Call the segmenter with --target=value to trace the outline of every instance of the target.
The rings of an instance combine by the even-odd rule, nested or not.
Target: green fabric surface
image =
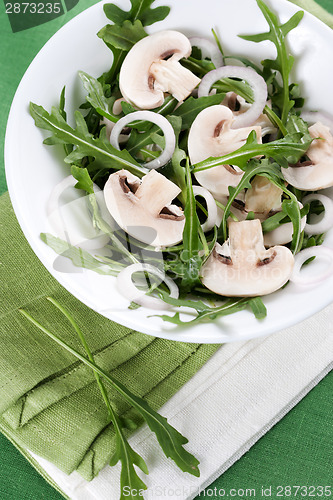
[[[51,295],[63,302],[74,312],[85,332],[100,364],[114,373],[118,378],[129,377],[130,388],[145,396],[157,408],[176,391],[205,361],[214,350],[214,346],[182,345],[151,338],[112,324],[81,305],[55,282],[39,263],[22,236],[5,195],[0,198],[0,264],[0,281],[2,289],[0,300],[1,333],[0,376],[0,424],[5,434],[15,438],[17,446],[30,447],[56,463],[68,472],[77,467],[87,479],[103,465],[112,447],[112,428],[106,425],[106,414],[91,374],[66,353],[29,326],[13,309],[23,305],[43,321],[47,318],[52,329],[70,340],[73,346],[78,347],[77,341],[69,328],[43,297]],[[332,402],[330,398],[333,378],[331,374],[227,472],[209,488],[257,488],[257,494],[261,485],[316,484],[328,484],[332,479]],[[0,22],[2,37],[0,60],[1,73],[0,82],[1,95],[6,97],[0,100],[0,147],[3,148],[5,126],[11,102],[16,88],[27,67],[40,48],[65,22],[97,1],[80,0],[77,6],[63,16],[29,30],[12,33],[7,17],[1,13]],[[48,485],[2,435],[0,441],[0,499],[58,499],[62,496]],[[294,0],[300,5],[322,18],[329,26],[333,27],[332,16],[321,9],[311,0]],[[154,377],[148,381],[138,376],[153,359]],[[15,363],[9,366],[6,351],[14,349],[17,356]],[[321,6],[333,13],[333,0],[320,0]],[[6,189],[3,167],[0,163],[0,193]],[[129,409],[112,393],[120,413]],[[80,432],[76,422],[78,404],[82,405]],[[164,363],[165,349],[174,364]],[[50,441],[50,425],[55,439]],[[100,436],[92,444],[91,435]],[[72,423],[69,427],[64,425],[64,421]],[[17,286],[19,276],[24,277]],[[209,495],[212,499],[221,497]]]

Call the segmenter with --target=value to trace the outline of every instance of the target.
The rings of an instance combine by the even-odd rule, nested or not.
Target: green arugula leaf
[[[206,108],[210,106],[220,104],[223,100],[226,94],[216,94],[214,95],[206,96],[198,98],[195,98],[191,96],[184,101],[174,112],[173,114],[182,118],[182,129],[186,130],[190,128],[194,120],[201,111]]]
[[[19,308],[19,312],[38,328],[82,362],[89,367],[119,393],[123,396],[126,401],[135,409],[139,412],[149,427],[155,434],[160,445],[165,455],[173,460],[182,471],[187,472],[197,477],[200,475],[198,467],[199,462],[196,458],[184,449],[183,445],[189,441],[186,438],[168,423],[167,419],[151,408],[145,400],[137,396],[130,391],[120,382],[92,361],[81,354],[70,346],[59,337],[46,328],[37,321],[28,313]],[[139,460],[135,463],[144,468],[143,463]],[[133,455],[129,454],[127,459],[131,459]]]
[[[104,93],[103,86],[98,80],[93,77],[82,71],[79,71],[78,74],[84,86],[88,93],[86,99],[93,108],[101,115],[113,122],[117,122],[118,118],[111,111],[116,97],[106,97]]]
[[[183,250],[180,255],[183,265],[183,275],[180,286],[183,291],[189,291],[194,285],[194,284],[199,282],[199,274],[202,263],[199,251],[202,247],[199,235],[200,223],[196,210],[196,202],[193,190],[189,162],[187,159],[186,168],[186,200],[184,212],[185,218],[185,223],[183,233]]]
[[[90,253],[83,249],[72,245],[67,242],[48,233],[41,233],[40,236],[42,241],[55,251],[59,255],[63,257],[69,258],[76,267],[91,270],[99,274],[104,275],[116,276],[122,270],[124,266],[117,262],[105,261],[91,255]]]
[[[60,143],[65,144],[72,144],[76,146],[73,152],[65,158],[65,163],[74,163],[88,156],[95,158],[100,164],[102,169],[107,170],[116,170],[124,168],[128,170],[135,175],[141,177],[148,172],[144,167],[140,166],[126,150],[120,151],[113,147],[102,134],[99,138],[94,138],[89,132],[85,120],[79,111],[75,112],[76,125],[76,129],[71,128],[60,114],[58,110],[53,107],[50,115],[42,106],[30,103],[30,112],[35,121],[36,126],[43,129],[51,131],[53,136],[43,143],[50,144]]]
[[[303,17],[304,12],[300,11],[293,15],[286,23],[281,25],[278,18],[262,0],[257,0],[257,3],[263,14],[270,28],[268,32],[254,35],[244,35],[240,36],[242,39],[258,43],[259,42],[268,40],[274,43],[277,51],[277,56],[276,60],[265,59],[262,63],[266,69],[279,71],[282,77],[281,118],[283,125],[286,125],[289,112],[294,105],[294,101],[290,100],[289,91],[289,77],[294,62],[294,58],[288,52],[285,41],[286,36],[292,29],[296,28]]]
[[[72,165],[71,169],[71,173],[74,178],[78,181],[76,185],[74,186],[78,189],[81,189],[85,191],[89,194],[93,194],[94,193],[93,182],[86,168],[81,168],[74,165]]]
[[[59,107],[58,109],[60,114],[66,122],[67,118],[67,115],[65,109],[65,86],[64,86],[61,92],[59,103]],[[73,148],[74,147],[70,144],[64,144],[64,150],[66,155],[70,154]]]
[[[105,15],[116,24],[122,24],[125,20],[129,20],[133,22],[138,19],[142,22],[143,26],[147,26],[163,20],[170,13],[170,7],[162,6],[152,9],[151,6],[155,0],[131,0],[131,8],[129,11],[125,11],[113,4],[105,4],[104,9]]]
[[[291,248],[296,254],[299,250],[301,233],[301,217],[300,208],[297,199],[294,197],[288,200],[284,200],[282,203],[282,211],[289,217],[293,224],[293,234]]]
[[[161,293],[160,296],[164,301],[174,306],[183,307],[194,309],[197,313],[195,317],[187,321],[181,320],[179,311],[172,316],[166,315],[155,315],[161,317],[164,321],[179,325],[187,326],[204,322],[209,322],[216,319],[216,318],[226,316],[244,310],[250,303],[251,299],[247,298],[229,299],[224,302],[221,306],[211,307],[204,302],[199,300],[183,299],[175,299],[171,298],[167,294]],[[185,314],[191,314],[189,313],[184,313]]]
[[[236,165],[244,170],[248,161],[257,156],[265,156],[268,158],[272,157],[284,167],[288,167],[288,162],[295,163],[302,157],[310,146],[311,142],[304,138],[304,142],[299,142],[299,135],[295,134],[286,136],[281,139],[264,144],[257,144],[253,139],[255,136],[252,130],[246,143],[236,151],[220,157],[211,157],[192,166],[192,172],[195,173],[201,171],[223,164],[227,164]]]
[[[123,419],[117,415],[112,406],[106,389],[99,374],[94,372],[95,378],[108,411],[109,417],[115,428],[116,448],[113,456],[109,462],[110,467],[121,461],[121,494],[120,499],[124,499],[124,487],[129,487],[130,491],[148,489],[136,472],[134,466],[136,465],[146,474],[148,474],[148,469],[142,457],[135,452],[128,442],[123,432],[122,427],[126,425],[133,427],[134,422],[127,419]],[[89,360],[94,363],[94,358],[92,353],[81,330],[74,319],[71,314],[54,299],[50,297],[46,297],[69,321],[78,335],[80,341],[87,353]]]
[[[148,36],[143,27],[141,21],[137,20],[133,22],[127,20],[121,25],[114,24],[112,25],[109,24],[105,26],[98,32],[98,36],[110,47],[123,51],[129,51],[138,41],[147,36]]]
[[[256,318],[257,319],[264,319],[267,315],[267,310],[263,302],[261,297],[254,297],[249,300],[249,305],[252,311]]]
[[[133,450],[122,431],[120,419],[114,416],[113,420],[116,430],[116,434],[115,438],[116,444],[116,449],[114,454],[109,463],[110,466],[115,466],[120,460],[121,464],[121,472],[120,481],[121,491],[120,500],[131,499],[137,498],[137,496],[128,495],[125,487],[127,486],[130,492],[138,491],[147,489],[147,487],[138,475],[134,467],[134,465],[138,466],[145,474],[148,474],[148,469],[142,457]]]

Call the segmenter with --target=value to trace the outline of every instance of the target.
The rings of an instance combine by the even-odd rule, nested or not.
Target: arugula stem
[[[180,469],[198,477],[200,475],[198,467],[198,460],[183,448],[183,444],[187,443],[187,439],[168,423],[166,419],[153,410],[146,401],[130,392],[123,384],[114,378],[92,361],[81,354],[33,318],[28,312],[23,309],[19,309],[20,313],[40,330],[47,335],[58,344],[64,348],[100,376],[104,378],[108,383],[130,403],[133,408],[137,409],[146,421],[151,430],[155,433],[158,440],[166,456],[172,458]]]
[[[215,202],[218,208],[220,208],[224,212],[226,208],[226,206],[216,200],[215,201]],[[235,214],[230,211],[229,215],[234,221],[239,222],[239,220]]]
[[[91,351],[81,330],[75,321],[73,317],[69,314],[67,310],[62,307],[56,300],[51,297],[47,297],[45,298],[61,311],[63,315],[67,318],[75,330],[83,346],[87,353],[88,357],[91,362],[95,362]],[[98,373],[94,372],[95,377],[101,393],[113,423],[115,424],[115,420],[116,420],[114,411],[109,400],[107,392],[105,387]]]

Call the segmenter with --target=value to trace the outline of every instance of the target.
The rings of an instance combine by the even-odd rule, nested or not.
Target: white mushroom
[[[194,164],[213,156],[214,157],[222,156],[232,152],[244,145],[250,132],[253,130],[257,133],[258,142],[261,142],[261,128],[255,126],[236,129],[232,129],[233,113],[228,107],[221,105],[214,105],[205,109],[198,114],[191,127],[188,139],[188,147],[191,163]],[[235,166],[225,165],[220,165],[203,171],[197,172],[195,176],[198,182],[212,193],[215,199],[219,201],[224,202],[229,193],[228,186],[237,186],[243,174],[242,170]]]
[[[120,227],[129,234],[142,242],[155,246],[169,246],[181,242],[185,221],[182,209],[175,205],[171,204],[172,200],[177,197],[181,191],[178,186],[159,173],[153,170],[146,175],[141,180],[126,170],[121,170],[111,174],[104,188],[104,195],[107,208]]]
[[[190,42],[186,36],[179,32],[170,30],[165,30],[153,34],[142,39],[136,43],[126,56],[121,68],[119,76],[119,84],[122,95],[129,102],[141,109],[153,109],[161,105],[164,100],[164,92],[171,94],[179,101],[184,100],[200,82],[199,78],[179,63],[180,59],[189,56],[192,50]]]
[[[259,219],[237,222],[229,222],[229,239],[222,245],[217,244],[201,270],[201,282],[209,289],[218,294],[225,296],[253,296],[270,294],[283,286],[288,280],[293,270],[294,260],[293,253],[285,246],[276,246],[266,250],[264,246],[261,225]]]
[[[319,122],[309,127],[310,136],[314,139],[306,153],[310,161],[301,162],[296,165],[281,169],[286,181],[293,186],[301,190],[314,191],[333,186],[333,137],[328,127]]]

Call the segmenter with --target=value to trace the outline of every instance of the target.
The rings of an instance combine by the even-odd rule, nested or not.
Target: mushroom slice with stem
[[[288,280],[293,270],[294,260],[293,253],[285,246],[275,246],[265,250],[260,220],[256,219],[229,223],[229,239],[222,245],[216,244],[213,251],[201,269],[201,281],[207,288],[216,293],[225,296],[258,296],[270,294],[283,286]]]
[[[310,136],[314,139],[306,153],[309,161],[302,162],[282,169],[283,176],[289,184],[301,190],[310,191],[314,191],[333,186],[333,138],[329,128],[323,125],[320,121],[309,127]]]
[[[191,44],[187,37],[178,31],[164,30],[148,36],[138,41],[127,54],[122,65],[119,76],[119,84],[122,95],[129,102],[141,109],[153,109],[161,105],[164,100],[164,92],[171,94],[180,102],[190,95],[193,89],[200,83],[200,79],[178,62],[183,57],[187,58],[191,52]]]
[[[107,208],[120,227],[129,234],[140,241],[156,247],[166,247],[179,243],[182,239],[185,219],[182,209],[177,206],[171,204],[172,200],[178,196],[181,191],[178,186],[159,173],[153,170],[146,175],[141,180],[126,170],[121,170],[111,174],[104,188],[104,195]]]
[[[191,127],[188,139],[188,147],[191,163],[194,164],[213,156],[214,157],[222,156],[232,152],[244,145],[252,129],[257,133],[258,142],[261,142],[261,128],[256,126],[234,129],[230,128],[234,117],[232,111],[227,107],[223,105],[214,105],[205,109],[198,114]],[[229,193],[228,186],[237,186],[243,174],[242,170],[235,166],[227,165],[220,165],[203,171],[197,172],[195,176],[198,182],[212,193],[215,199],[224,203]]]

